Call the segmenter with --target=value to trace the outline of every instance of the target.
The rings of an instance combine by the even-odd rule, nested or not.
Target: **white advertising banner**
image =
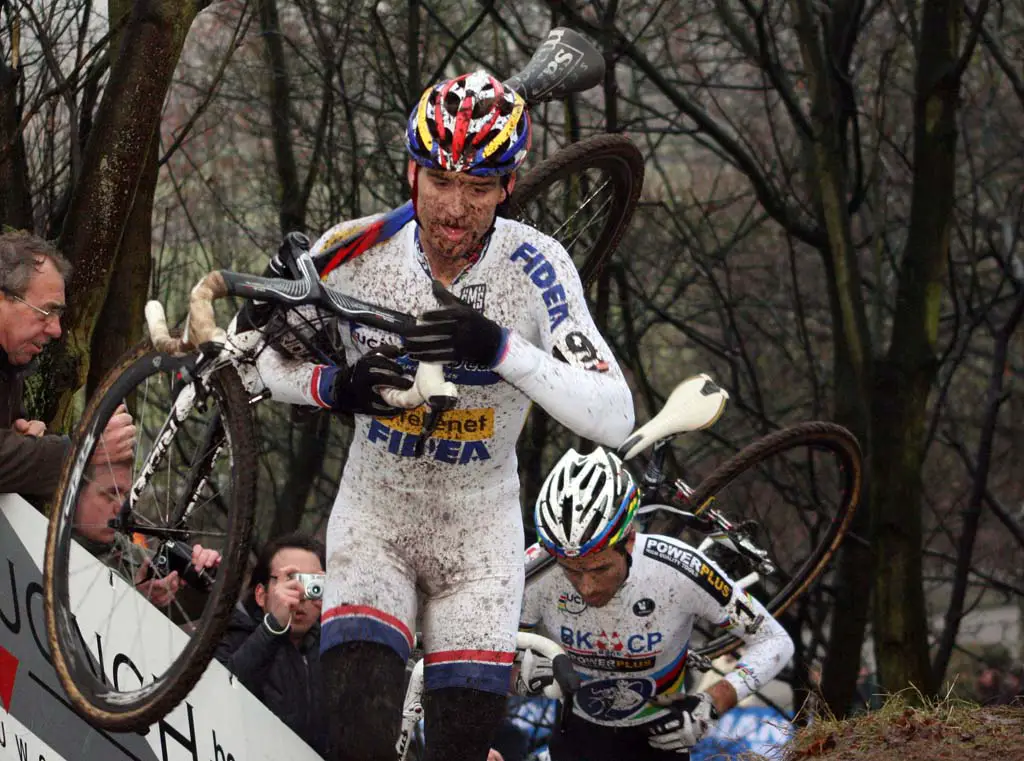
[[[43,609],[42,570],[47,520],[19,496],[0,494],[0,754],[0,760],[35,761],[107,761],[114,759],[170,761],[316,761],[320,757],[214,661],[188,697],[171,713],[144,733],[111,733],[93,728],[71,708],[50,661]],[[75,608],[82,633],[111,683],[136,684],[146,673],[161,673],[167,665],[159,655],[177,653],[187,635],[113,574],[111,584],[95,584],[71,593],[80,602],[88,593],[91,605]],[[79,547],[72,557],[73,564],[95,564],[99,562]],[[126,623],[119,626],[115,610],[132,607]],[[77,577],[96,579],[95,573],[71,574],[72,585]]]

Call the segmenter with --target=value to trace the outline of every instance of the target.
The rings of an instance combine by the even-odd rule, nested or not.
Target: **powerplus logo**
[[[655,537],[648,537],[643,553],[649,557],[676,568],[688,576],[699,587],[716,599],[722,605],[727,604],[732,596],[732,587],[701,553]]]

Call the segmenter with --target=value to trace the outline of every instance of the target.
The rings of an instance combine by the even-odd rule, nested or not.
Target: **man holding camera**
[[[327,752],[327,730],[319,659],[320,629],[325,551],[322,543],[310,536],[296,533],[280,537],[267,543],[259,555],[251,577],[247,597],[237,605],[227,632],[215,655],[259,700],[322,756]]]

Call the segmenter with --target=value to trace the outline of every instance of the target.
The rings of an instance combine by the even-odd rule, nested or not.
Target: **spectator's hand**
[[[192,565],[199,571],[218,567],[221,561],[221,555],[218,551],[207,548],[203,548],[199,543],[193,546],[192,555]]]
[[[136,590],[157,607],[166,607],[173,601],[183,582],[175,571],[162,578],[155,578],[146,579],[149,568],[148,562],[139,571],[136,577]]]
[[[499,752],[493,748],[489,750],[487,761],[504,761],[503,757],[500,752]]]
[[[280,571],[275,583],[269,584],[267,589],[266,610],[282,625],[287,625],[290,621],[293,612],[297,609],[303,598],[303,586],[290,575],[298,572],[297,566],[285,566]]]
[[[29,436],[40,437],[44,435],[46,430],[46,426],[42,421],[19,418],[15,420],[12,427],[17,432]]]
[[[93,465],[101,467],[110,463],[129,462],[133,459],[136,428],[131,415],[124,406],[120,405],[107,423],[100,441],[97,445],[91,460]]]

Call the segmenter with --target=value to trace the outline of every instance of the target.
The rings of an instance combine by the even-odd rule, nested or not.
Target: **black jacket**
[[[19,493],[24,496],[49,499],[56,489],[65,457],[70,447],[69,439],[65,436],[47,435],[36,437],[15,432],[11,427],[15,419],[26,417],[23,401],[23,380],[36,369],[35,362],[24,366],[11,365],[5,352],[0,348],[0,493]]]
[[[328,738],[323,690],[319,659],[320,627],[317,623],[306,635],[297,648],[287,635],[273,636],[262,624],[264,613],[253,600],[236,606],[226,634],[215,653],[215,658],[224,665],[268,708],[322,756],[326,755]]]

